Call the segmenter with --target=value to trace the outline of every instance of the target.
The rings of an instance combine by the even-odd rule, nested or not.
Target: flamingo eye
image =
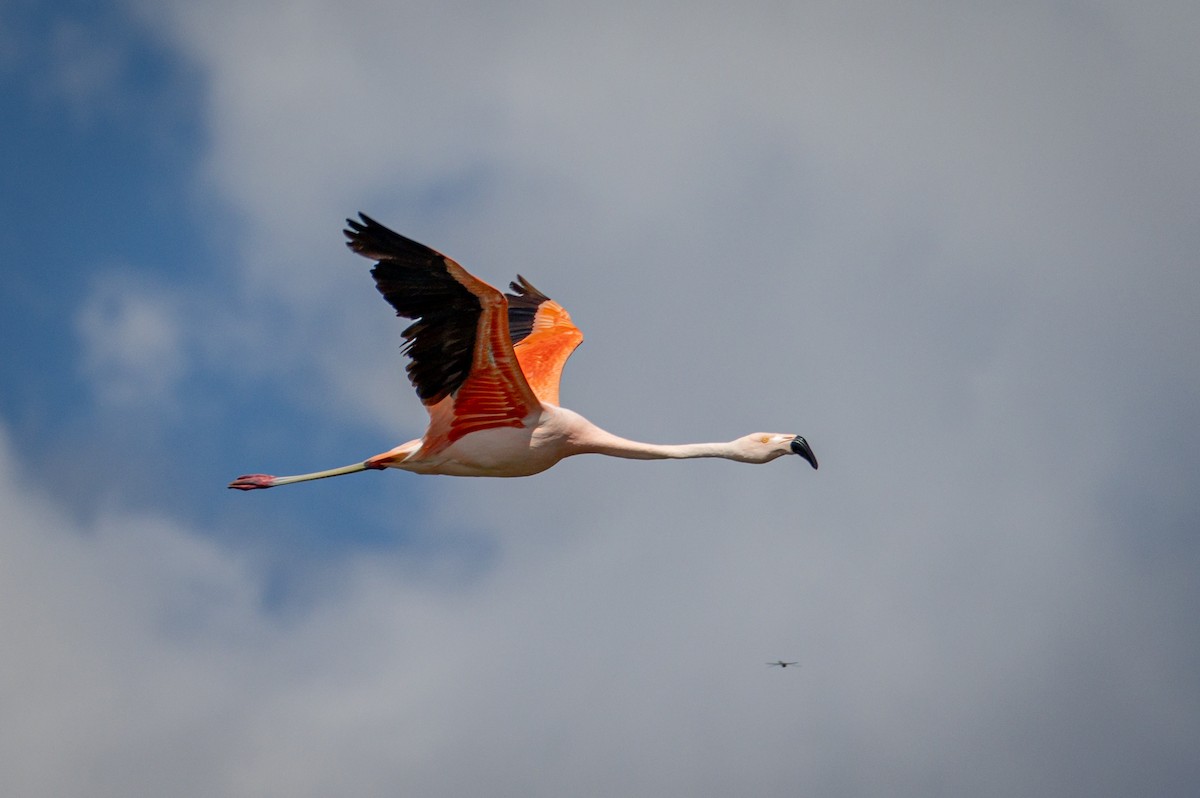
[[[766,444],[770,442],[770,436],[766,435],[762,435],[759,439],[761,443]]]

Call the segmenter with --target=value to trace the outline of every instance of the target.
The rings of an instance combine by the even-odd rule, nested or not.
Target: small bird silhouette
[[[789,666],[793,666],[799,664],[796,662],[787,662],[780,660],[773,662],[767,663],[768,666],[785,668]]]
[[[564,309],[519,275],[507,295],[473,276],[453,260],[360,214],[361,221],[347,220],[347,246],[353,251],[377,262],[371,272],[379,292],[400,316],[414,321],[404,331],[407,374],[431,419],[423,436],[363,461],[343,467],[292,476],[240,475],[228,488],[252,490],[376,469],[393,468],[417,473],[462,476],[520,477],[540,473],[566,457],[587,453],[634,459],[722,458],[747,463],[765,463],[785,455],[799,455],[816,469],[818,461],[804,437],[790,433],[753,433],[729,442],[664,445],[630,441],[605,431],[559,403],[559,383],[564,364],[584,337]]]

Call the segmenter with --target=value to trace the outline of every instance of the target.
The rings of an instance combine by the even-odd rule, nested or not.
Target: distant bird
[[[377,262],[371,272],[378,290],[400,316],[414,321],[405,330],[402,351],[410,357],[406,373],[431,417],[425,435],[361,462],[339,468],[292,476],[242,475],[227,487],[246,491],[376,469],[394,468],[417,473],[462,476],[520,477],[541,473],[567,456],[590,453],[642,460],[714,457],[749,463],[765,463],[787,454],[799,455],[817,469],[817,460],[805,438],[791,433],[754,433],[729,442],[664,445],[636,442],[605,432],[575,412],[559,406],[559,382],[564,363],[584,338],[565,310],[519,275],[507,295],[473,276],[453,260],[360,214],[361,222],[348,219],[347,244],[352,251]]]
[[[797,662],[786,662],[782,660],[778,661],[767,663],[768,666],[785,668],[791,665],[797,665]]]

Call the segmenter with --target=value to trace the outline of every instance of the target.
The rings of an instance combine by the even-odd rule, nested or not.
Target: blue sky
[[[0,151],[4,168],[0,380],[0,757],[0,792],[30,796],[285,795],[1193,795],[1200,780],[1199,602],[1200,318],[1200,151],[1200,14],[1189,4],[1014,4],[985,8],[860,3],[620,4],[566,9],[533,4],[325,2],[131,3],[0,3]],[[565,371],[563,403],[623,436],[663,442],[730,439],[758,429],[804,433],[823,468],[576,459],[529,480],[472,480],[371,473],[246,495],[223,487],[241,472],[295,473],[356,462],[421,433],[425,414],[403,377],[399,324],[341,238],[342,219],[359,211],[442,250],[497,286],[520,272],[567,307],[587,338]]]
[[[172,341],[146,344],[142,354],[119,350],[122,341],[89,347],[85,337],[117,337],[145,311],[151,330],[127,329],[127,336],[154,335],[153,321],[177,312],[203,325],[235,290],[230,231],[238,222],[221,197],[202,186],[204,88],[196,67],[175,55],[126,9],[86,7],[43,14],[12,12],[11,54],[6,54],[6,170],[13,178],[5,210],[22,223],[11,226],[4,246],[13,267],[6,303],[5,411],[16,444],[33,455],[40,479],[71,481],[63,499],[80,512],[106,495],[142,494],[136,502],[215,522],[212,485],[222,483],[230,466],[230,449],[256,423],[245,410],[270,405],[286,426],[304,427],[303,411],[272,386],[248,385],[196,351],[205,331],[160,330]],[[396,537],[364,524],[337,526],[338,547]],[[346,512],[319,502],[295,511],[297,520],[326,508],[323,524],[346,519]],[[286,545],[327,549],[328,534],[290,536]]]

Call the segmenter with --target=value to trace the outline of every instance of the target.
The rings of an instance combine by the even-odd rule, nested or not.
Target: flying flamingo
[[[468,273],[456,261],[388,229],[362,213],[360,222],[347,219],[347,245],[353,251],[377,262],[371,272],[379,291],[400,316],[414,321],[404,332],[408,376],[431,418],[424,436],[350,466],[292,476],[243,475],[228,485],[231,489],[252,490],[376,469],[394,468],[417,473],[463,476],[520,477],[542,472],[566,457],[588,453],[643,460],[714,457],[749,463],[765,463],[787,454],[799,455],[817,469],[817,460],[805,438],[789,433],[754,433],[729,442],[662,445],[631,441],[606,432],[571,410],[559,406],[559,382],[564,363],[584,338],[565,310],[519,275],[507,295]]]

